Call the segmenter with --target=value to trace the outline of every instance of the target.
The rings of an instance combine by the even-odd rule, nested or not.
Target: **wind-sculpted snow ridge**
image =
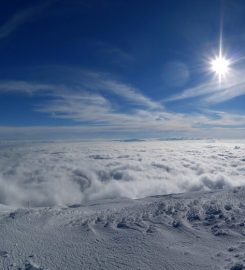
[[[245,188],[236,187],[231,189],[208,192],[194,192],[182,194],[154,196],[138,200],[120,199],[94,201],[85,205],[71,205],[66,207],[44,208],[16,208],[4,207],[0,208],[0,225],[1,229],[0,258],[1,269],[35,270],[82,269],[140,269],[187,270],[205,269],[210,270],[225,269],[234,270],[245,269]]]
[[[245,158],[244,154],[245,146],[244,142],[186,141],[149,141],[127,142],[120,141],[94,142],[53,142],[33,143],[29,142],[0,143],[0,203],[7,205],[24,206],[51,206],[84,203],[99,199],[124,197],[131,198],[142,198],[150,195],[176,193],[192,191],[207,191],[243,185],[245,177]]]

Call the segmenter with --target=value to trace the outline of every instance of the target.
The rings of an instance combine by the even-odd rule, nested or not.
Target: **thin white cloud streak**
[[[76,82],[75,86],[60,85],[46,84],[42,84],[34,82],[18,81],[0,81],[0,92],[21,92],[30,94],[39,91],[45,91],[55,96],[65,96],[63,95],[71,96],[75,95],[80,96],[80,93],[85,92],[93,92],[91,93],[100,92],[103,94],[109,92],[119,97],[124,99],[128,102],[134,105],[142,106],[151,109],[159,109],[164,107],[161,104],[149,98],[144,95],[137,89],[129,85],[120,82],[110,78],[104,74],[100,73],[92,72],[87,72],[81,71],[81,76],[80,81]]]
[[[168,130],[179,131],[191,131],[205,127],[229,127],[240,128],[245,126],[245,116],[217,111],[206,111],[203,113],[189,114],[169,112],[161,110],[152,110],[134,109],[126,112],[122,112],[109,101],[98,95],[84,94],[86,95],[79,98],[76,94],[75,98],[71,95],[62,97],[41,105],[37,110],[45,113],[49,113],[52,117],[74,120],[80,122],[90,121],[90,125],[101,125],[108,126],[112,129],[114,127],[122,129],[126,131],[135,130],[145,130],[164,131]]]
[[[103,87],[109,91],[113,92],[115,94],[123,96],[125,98],[130,101],[135,103],[136,104],[141,104],[146,106],[152,109],[163,108],[161,107],[163,106],[158,103],[153,101],[140,93],[139,91],[132,87],[112,80],[108,80],[103,82],[104,83]]]
[[[18,92],[29,95],[40,94],[47,95],[48,98],[46,102],[36,105],[35,110],[47,114],[52,118],[70,120],[81,127],[60,127],[64,134],[72,133],[77,135],[79,132],[85,136],[89,134],[94,134],[102,132],[108,133],[113,132],[129,133],[138,132],[142,133],[142,137],[157,134],[158,137],[162,131],[164,137],[164,132],[181,132],[190,136],[190,134],[203,134],[210,137],[214,134],[221,134],[215,131],[222,128],[228,130],[232,128],[241,130],[241,134],[244,134],[241,129],[245,126],[245,116],[216,111],[204,111],[200,113],[191,114],[168,112],[158,103],[146,97],[138,90],[132,87],[112,79],[99,73],[91,73],[87,72],[82,74],[83,80],[70,87],[66,85],[43,84],[30,82],[18,81],[0,82],[0,92]],[[7,133],[14,132],[16,136],[26,134],[30,137],[29,131],[32,131],[37,137],[36,129],[18,128],[11,130],[6,127],[1,127],[0,132],[5,138]],[[56,133],[51,128],[43,127],[42,135],[47,131],[47,135]],[[105,93],[112,93],[121,98],[117,102]],[[59,128],[54,128],[57,134]],[[212,130],[210,134],[205,131]],[[123,98],[126,102],[121,102]]]
[[[26,23],[30,20],[37,14],[39,13],[44,9],[52,4],[58,0],[51,0],[49,1],[42,1],[41,4],[29,7],[20,11],[19,11],[16,13],[11,17],[1,26],[0,27],[0,39],[6,38],[19,28],[22,25]]]
[[[70,111],[71,104],[68,105],[63,112],[56,113],[57,108],[52,108],[49,113],[55,118],[63,118],[72,120],[77,119],[79,125],[75,126],[40,127],[42,126],[30,127],[0,127],[0,139],[8,139],[37,139],[60,138],[84,138],[99,137],[103,134],[107,137],[113,138],[127,136],[134,134],[141,134],[141,137],[166,137],[171,136],[195,138],[196,137],[203,138],[207,137],[222,138],[244,138],[245,132],[245,127],[241,129],[241,123],[245,124],[245,118],[237,115],[231,115],[219,112],[213,112],[217,119],[212,119],[212,116],[196,115],[172,114],[156,112],[149,112],[141,110],[135,112],[131,114],[115,113],[108,112],[100,108],[97,114],[97,107],[86,112],[87,107],[82,111]],[[206,125],[205,129],[202,125]]]
[[[229,76],[219,85],[216,79],[214,79],[206,83],[202,83],[194,87],[186,89],[180,93],[172,96],[164,100],[166,102],[181,100],[193,98],[199,98],[202,103],[209,104],[216,104],[221,103],[240,96],[245,95],[245,79],[244,74],[245,70],[238,70],[240,71],[233,70]]]
[[[23,81],[3,81],[1,82],[0,83],[0,92],[18,92],[26,94],[32,94],[39,91],[43,91],[52,92],[57,90],[57,86],[55,86],[47,84],[34,83]],[[62,86],[58,86],[58,88],[63,88]]]
[[[241,127],[241,126],[245,127],[245,115],[242,115],[233,113],[229,113],[218,111],[209,111],[210,114],[215,116],[217,116],[210,121],[210,125],[215,126],[222,126],[227,127],[225,126]]]
[[[95,49],[95,53],[101,58],[107,61],[112,64],[116,64],[116,65],[121,67],[128,68],[128,65],[134,63],[135,59],[134,59],[133,55],[132,55],[126,51],[115,45],[110,43],[95,39],[87,38],[85,38],[84,41],[88,46],[93,48]]]
[[[83,121],[92,121],[96,124],[101,123],[109,125],[114,125],[118,123],[125,125],[131,123],[135,123],[135,112],[132,116],[125,113],[119,113],[117,108],[121,108],[120,104],[116,104],[103,96],[106,92],[110,92],[131,104],[140,106],[150,110],[152,109],[161,108],[160,104],[146,97],[136,89],[132,87],[117,81],[103,77],[101,74],[88,72],[83,72],[83,79],[79,86],[74,87],[70,87],[63,85],[58,85],[44,84],[21,81],[16,81],[0,82],[0,92],[18,92],[26,94],[32,94],[39,93],[51,96],[49,101],[36,107],[37,111],[48,113],[55,118],[60,118],[69,119],[82,122]]]
[[[83,76],[83,80],[79,83],[86,89],[88,89],[95,90],[111,92],[113,94],[121,97],[134,104],[134,105],[138,105],[145,106],[152,109],[162,108],[164,107],[160,103],[156,102],[142,94],[138,89],[127,84],[122,83],[113,79],[109,76],[105,74],[93,72],[81,72],[81,76]]]

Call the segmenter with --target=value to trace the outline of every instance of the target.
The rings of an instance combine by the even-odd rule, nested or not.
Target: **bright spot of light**
[[[218,77],[219,78],[219,82],[221,82],[221,79],[225,77],[228,73],[230,69],[230,66],[231,62],[223,56],[221,55],[220,55],[212,60],[211,61],[211,69]]]

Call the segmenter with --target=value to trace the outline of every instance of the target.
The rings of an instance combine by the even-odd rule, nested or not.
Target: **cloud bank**
[[[87,202],[93,200],[122,197],[139,198],[152,195],[204,190],[210,190],[232,186],[243,185],[245,175],[244,142],[238,143],[220,143],[197,141],[161,142],[157,141],[139,142],[93,142],[21,143],[1,143],[0,174],[0,203],[9,205],[26,206],[41,206],[68,205]]]

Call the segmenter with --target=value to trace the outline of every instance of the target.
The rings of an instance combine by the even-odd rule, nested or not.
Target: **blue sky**
[[[71,0],[27,1],[1,1],[0,38],[0,138],[5,139],[93,138],[206,137],[243,138],[245,134],[245,62],[245,36],[243,30],[245,26],[245,3],[241,0],[227,1],[203,0],[139,1],[113,0]],[[210,60],[218,55],[221,19],[223,17],[223,46],[225,55],[233,61],[229,73],[220,85],[210,68]]]

